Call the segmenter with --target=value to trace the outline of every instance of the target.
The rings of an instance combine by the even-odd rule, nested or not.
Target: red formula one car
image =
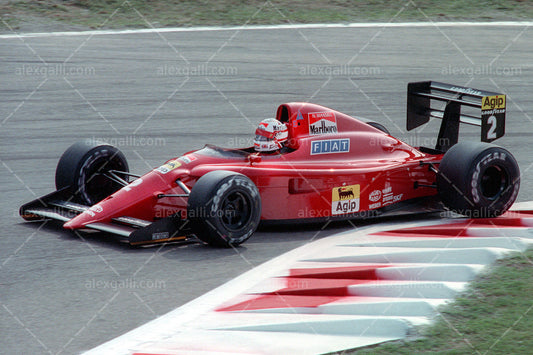
[[[407,129],[411,130],[426,123],[433,117],[443,119],[436,146],[432,148],[413,147],[393,137],[380,124],[368,123],[322,106],[306,103],[286,103],[278,108],[275,118],[288,126],[288,139],[283,149],[274,154],[257,153],[254,148],[228,149],[209,145],[168,161],[161,166],[141,176],[129,173],[126,158],[117,148],[106,144],[75,143],[61,156],[56,173],[57,191],[22,206],[19,213],[25,220],[52,219],[64,221],[64,228],[76,230],[93,229],[121,236],[132,245],[185,240],[194,236],[213,246],[235,246],[250,238],[261,221],[293,222],[343,219],[401,213],[423,209],[446,208],[470,217],[493,217],[505,212],[515,201],[519,188],[519,168],[512,154],[503,148],[487,143],[503,136],[505,125],[505,95],[435,82],[418,82],[408,84]],[[474,124],[481,127],[481,142],[458,142],[460,123]]]

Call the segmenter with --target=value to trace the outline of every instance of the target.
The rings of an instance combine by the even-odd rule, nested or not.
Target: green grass
[[[344,354],[427,354],[431,353],[446,354],[533,354],[533,249],[524,253],[499,261],[490,273],[483,275],[471,283],[469,290],[453,303],[439,310],[440,314],[434,325],[420,329],[419,339],[393,342]]]
[[[355,22],[381,21],[390,22],[407,21],[452,20],[524,20],[533,18],[533,2],[525,0],[475,0],[471,1],[463,0],[449,1],[427,0],[410,1],[360,0],[296,0],[292,1],[284,0],[261,1],[211,0],[154,0],[150,1],[130,0],[73,0],[69,1],[53,0],[30,1],[26,0],[12,0],[6,4],[1,1],[0,6],[1,26],[17,27],[30,25],[34,22],[64,24],[93,28],[125,28],[129,27],[142,28],[149,27],[265,24]]]

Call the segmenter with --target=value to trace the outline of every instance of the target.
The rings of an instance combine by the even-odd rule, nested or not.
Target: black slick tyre
[[[462,142],[455,145],[446,152],[440,164],[437,179],[437,186],[440,197],[447,208],[460,214],[473,218],[487,218],[499,216],[509,209],[516,199],[519,190],[520,180],[520,174],[518,165],[512,154],[505,149],[492,144],[476,142]]]
[[[194,234],[202,241],[212,246],[219,247],[230,247],[239,245],[251,237],[257,228],[260,220],[261,212],[261,201],[258,189],[248,177],[238,173],[227,171],[211,171],[200,178],[193,187],[188,199],[188,217]]]
[[[72,194],[74,201],[91,206],[95,204],[117,191],[123,186],[119,184],[102,175],[111,170],[125,172],[129,171],[128,164],[126,159],[122,152],[115,147],[108,144],[87,141],[81,141],[68,148],[61,157],[57,166],[55,180],[57,190],[66,189]]]

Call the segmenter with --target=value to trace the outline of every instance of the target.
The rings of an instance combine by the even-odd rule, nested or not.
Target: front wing
[[[187,220],[183,220],[179,216],[175,215],[154,221],[148,221],[127,216],[113,218],[110,223],[91,223],[84,227],[89,230],[95,230],[112,234],[119,237],[120,240],[134,246],[174,242],[193,242],[198,240],[190,235],[191,232]],[[67,222],[81,213],[90,209],[90,206],[79,204],[71,201],[72,195],[66,192],[66,188],[54,192],[23,205],[20,209],[20,215],[26,220],[44,220],[49,219],[63,222]]]

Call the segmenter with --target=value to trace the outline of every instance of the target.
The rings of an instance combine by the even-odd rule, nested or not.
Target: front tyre
[[[56,169],[56,176],[55,178],[57,190],[67,188],[77,202],[91,206],[97,203],[120,189],[122,185],[107,178],[104,174],[112,170],[124,172],[129,172],[127,160],[121,151],[115,147],[110,145],[96,142],[89,142],[82,141],[74,144],[65,151],[60,160]]]
[[[257,228],[260,220],[261,210],[261,201],[258,189],[248,177],[238,173],[227,171],[213,171],[204,175],[195,183],[189,196],[187,209],[193,232],[199,239],[212,246],[221,247],[237,246],[250,238]]]
[[[472,218],[487,218],[499,216],[509,209],[516,199],[518,194],[520,182],[520,174],[518,165],[512,154],[505,149],[488,143],[463,142],[455,145],[446,152],[439,167],[439,173],[437,177],[437,185],[439,194],[445,206],[456,212]]]

